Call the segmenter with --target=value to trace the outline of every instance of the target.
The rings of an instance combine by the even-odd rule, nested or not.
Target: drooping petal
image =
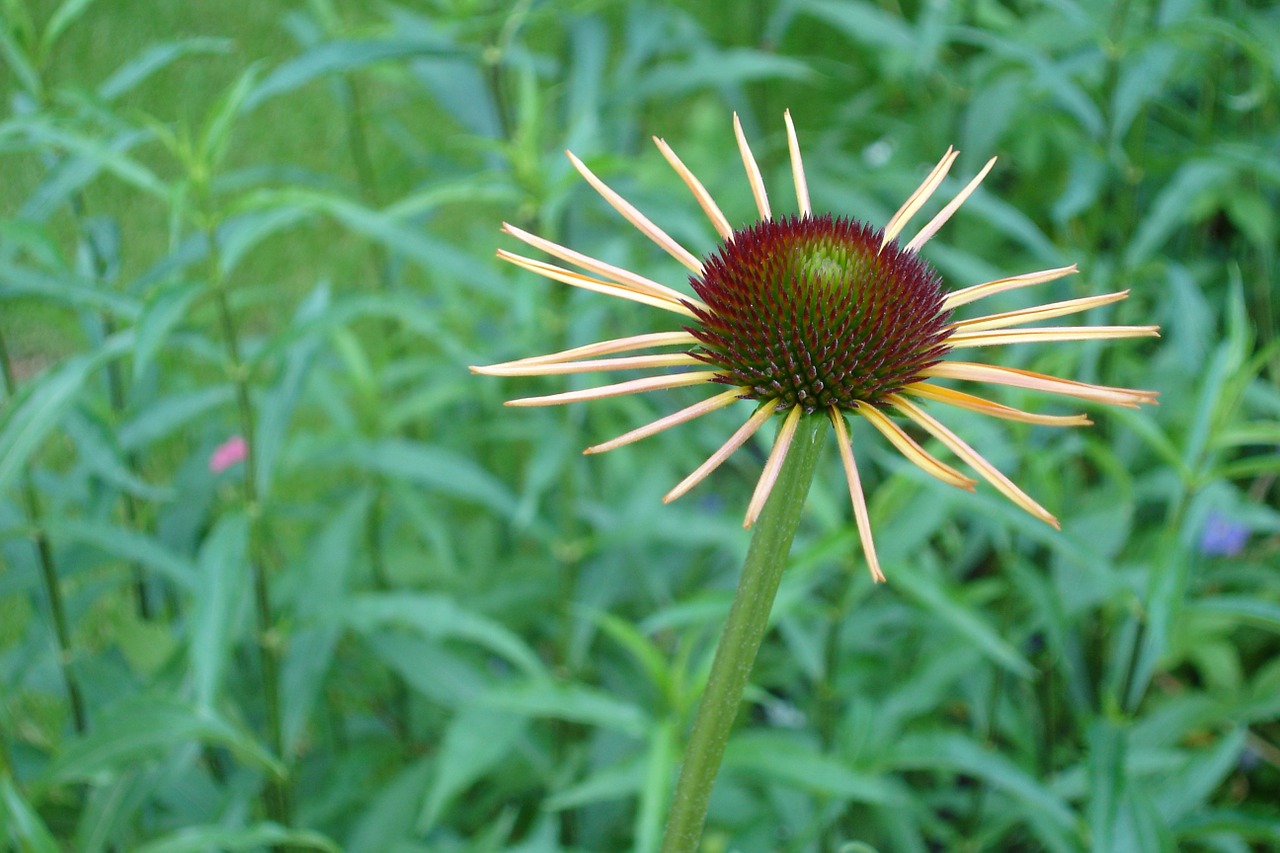
[[[992,157],[976,177],[949,203],[904,247],[905,251],[912,252],[916,251],[941,228],[977,188],[996,162],[996,158]]]
[[[550,363],[509,363],[471,368],[472,372],[483,375],[508,376],[559,375],[612,370],[651,369],[678,366],[692,366],[706,364],[686,353],[666,353],[637,356]]]
[[[645,392],[714,382],[721,375],[714,371],[700,371],[642,378],[604,386],[536,397],[523,398],[507,401],[505,405],[515,407],[549,406]]]
[[[686,493],[717,468],[757,431],[774,413],[777,400],[770,400],[760,406],[757,410],[718,450],[693,472],[663,497],[663,503],[669,503]]]
[[[967,347],[999,346],[1020,343],[1053,342],[1148,337],[1159,337],[1159,326],[1079,326],[1075,327],[1045,327],[1026,329],[1009,329],[989,331],[970,331],[953,333],[944,344],[952,350]]]
[[[585,449],[584,454],[603,453],[648,437],[716,410],[727,406],[740,399],[750,389],[739,389],[735,388],[671,414],[605,442]]]
[[[666,142],[655,136],[654,141],[664,157],[681,178],[693,194],[704,212],[721,238],[727,241],[731,239],[733,231],[727,219],[705,187],[684,164]]]
[[[922,371],[923,376],[931,378],[941,378],[983,382],[1022,388],[1073,397],[1090,401],[1134,408],[1141,404],[1151,404],[1156,402],[1159,392],[1097,385],[1062,379],[1016,368],[957,361],[943,361]]]
[[[856,411],[870,422],[901,453],[910,461],[927,473],[944,482],[966,490],[973,491],[976,482],[930,454],[896,424],[872,405],[860,405]]]
[[[575,168],[594,189],[630,223],[661,248],[696,275],[702,274],[702,265],[698,258],[684,248],[615,191],[610,188],[591,171],[582,161],[570,152],[565,152]]]
[[[1019,288],[1048,282],[1078,272],[1077,265],[1073,264],[1069,266],[1023,274],[995,280],[965,288],[951,293],[944,298],[943,310],[951,310],[962,305],[1002,292]]]
[[[788,452],[803,410],[798,404],[789,412],[780,429],[771,452],[765,464],[748,507],[743,526],[748,529],[756,520],[763,509],[776,482]]]
[[[828,410],[836,434],[838,446],[850,493],[855,520],[859,533],[861,543],[868,566],[874,580],[880,582],[886,581],[881,569],[875,549],[867,506],[852,448],[851,442],[844,419],[837,408],[833,407]]]
[[[1065,427],[1072,426],[1087,426],[1093,423],[1083,414],[1063,416],[1034,413],[990,401],[980,397],[940,386],[920,382],[905,386],[903,393],[991,416],[1008,420],[1040,425]]]
[[[926,412],[900,395],[891,393],[887,398],[900,411],[936,438],[972,467],[999,491],[1030,514],[1060,530],[1060,525],[1056,518],[1017,486],[983,457],[946,427]]]
[[[1022,309],[964,320],[955,323],[953,327],[955,331],[984,331],[1017,326],[1085,311],[1124,300],[1130,294],[1129,289],[1111,293],[1068,300]]]
[[[759,168],[746,139],[738,115],[734,113],[734,128],[740,153],[757,206],[761,221],[767,221],[771,219],[771,212],[767,194]]]
[[[929,199],[945,177],[959,153],[949,146],[943,157],[921,184],[908,198],[895,214],[891,217],[886,225],[882,242],[882,247],[893,241],[909,221]]]
[[[688,332],[662,332],[645,334],[603,341],[553,353],[514,360],[502,364],[552,364],[603,355],[609,355],[653,347],[695,344],[697,339]]]
[[[784,113],[784,119],[787,131],[789,154],[799,211],[801,216],[810,216],[812,212],[808,188],[797,137],[792,119],[788,109]]]

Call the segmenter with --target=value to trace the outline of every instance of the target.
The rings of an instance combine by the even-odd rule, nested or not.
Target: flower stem
[[[707,687],[703,694],[685,753],[664,836],[662,853],[697,853],[711,793],[742,696],[767,627],[769,617],[822,446],[821,439],[829,419],[813,414],[800,419],[791,447],[769,499],[756,524],[735,597],[715,655]]]

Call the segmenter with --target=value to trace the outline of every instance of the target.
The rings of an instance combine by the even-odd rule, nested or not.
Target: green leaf
[[[183,828],[159,839],[135,848],[133,853],[202,853],[214,849],[222,851],[258,850],[269,846],[275,849],[307,849],[341,853],[342,849],[338,844],[320,833],[304,830],[289,829],[273,823],[261,823],[243,828],[230,828],[214,825]]]
[[[1095,853],[1108,853],[1118,851],[1116,833],[1121,803],[1127,790],[1126,765],[1127,736],[1125,732],[1106,720],[1097,720],[1089,727],[1087,756],[1089,780],[1089,800],[1087,814]]]
[[[1280,603],[1254,597],[1240,596],[1215,596],[1198,599],[1188,604],[1188,610],[1194,613],[1209,614],[1228,617],[1234,621],[1259,627],[1280,634]]]
[[[136,331],[137,338],[133,356],[133,381],[135,385],[139,383],[172,332],[185,316],[192,302],[200,293],[200,285],[188,282],[180,282],[156,291],[149,295],[138,317]]]
[[[894,568],[894,582],[907,595],[955,631],[993,662],[1019,677],[1032,679],[1036,672],[1036,668],[980,616],[977,609],[957,599],[954,593],[943,588],[941,580],[920,571],[907,560]]]
[[[1181,165],[1149,205],[1147,214],[1137,228],[1124,256],[1125,264],[1131,268],[1148,260],[1172,235],[1174,231],[1188,221],[1190,212],[1196,209],[1201,198],[1212,193],[1220,192],[1224,185],[1229,184],[1234,174],[1230,167],[1221,162],[1209,160],[1192,160]]]
[[[523,721],[507,713],[480,707],[463,709],[449,722],[435,758],[433,779],[417,821],[417,832],[426,834],[438,823],[447,804],[500,763],[524,735]]]
[[[249,592],[253,585],[247,559],[249,524],[244,514],[223,515],[201,547],[196,587],[190,603],[189,655],[194,698],[199,708],[212,708],[216,704],[223,676],[230,662],[232,650],[241,633],[249,599]]]
[[[282,725],[286,747],[291,751],[297,749],[305,732],[305,727],[320,695],[343,626],[324,618],[324,612],[332,603],[344,600],[351,572],[355,563],[357,546],[372,498],[369,490],[359,490],[348,499],[337,513],[328,520],[299,567],[305,575],[300,581],[299,595],[295,607],[301,626],[290,638],[281,668]]]
[[[504,517],[512,517],[516,508],[516,499],[505,485],[469,459],[442,448],[425,445],[399,438],[387,438],[374,441],[346,441],[339,446],[321,448],[312,462],[316,466],[349,465],[390,478],[430,488],[445,495],[485,506]]]
[[[284,444],[289,423],[300,399],[303,386],[316,356],[321,340],[314,338],[304,338],[288,351],[283,372],[277,385],[269,390],[259,408],[254,453],[256,485],[260,499],[266,500],[271,492],[277,461]],[[295,323],[303,324],[325,313],[330,301],[330,290],[326,283],[317,285],[299,307],[295,316]]]
[[[902,788],[891,779],[880,774],[857,770],[837,758],[820,753],[801,736],[788,733],[767,733],[751,732],[732,738],[725,753],[724,766],[726,770],[763,781],[800,789],[823,797],[895,808],[906,808],[909,804],[909,799]]]
[[[884,759],[896,769],[915,769],[929,771],[953,771],[975,776],[1019,802],[1032,814],[1063,830],[1068,830],[1074,825],[1075,815],[1064,800],[1028,773],[997,752],[982,747],[962,735],[943,732],[909,735],[890,747]]]
[[[135,160],[129,158],[119,149],[130,146],[141,134],[135,131],[124,135],[108,144],[96,138],[82,136],[38,120],[33,120],[11,127],[12,132],[21,129],[34,147],[65,151],[85,159],[94,169],[107,171],[129,185],[164,202],[169,202],[169,186],[152,171]],[[5,135],[0,131],[0,140]]]
[[[31,296],[76,309],[92,308],[106,312],[126,320],[132,320],[138,316],[140,307],[136,300],[98,286],[95,282],[66,271],[47,272],[16,265],[0,259],[0,296],[11,297]]]
[[[1177,822],[1174,827],[1180,839],[1211,838],[1216,835],[1228,835],[1250,840],[1268,843],[1271,847],[1280,846],[1280,817],[1269,813],[1256,813],[1243,809],[1210,809],[1197,812]]]
[[[672,96],[705,88],[724,88],[756,81],[775,80],[808,81],[815,76],[810,66],[801,60],[747,48],[731,48],[723,50],[694,52],[688,60],[659,65],[643,77],[640,85],[629,90],[629,97],[640,99],[659,93]]]
[[[92,781],[102,773],[120,773],[142,762],[157,761],[174,749],[189,747],[193,742],[226,747],[242,761],[282,778],[285,768],[248,734],[208,707],[203,709],[171,696],[136,695],[95,718],[94,726],[87,734],[70,740],[51,762],[42,779],[42,785],[48,786],[80,781]]]
[[[46,532],[56,542],[66,544],[74,543],[91,546],[118,559],[145,567],[185,590],[193,589],[198,575],[196,565],[184,556],[173,552],[151,536],[109,522],[80,518],[54,518],[46,521]]]
[[[669,719],[658,723],[650,732],[645,772],[639,794],[639,805],[636,811],[633,834],[636,839],[635,853],[656,853],[660,846],[664,822],[675,769],[678,765],[677,726],[675,720]]]
[[[196,148],[197,161],[208,176],[217,171],[225,154],[234,122],[245,106],[245,102],[253,87],[259,72],[259,66],[255,64],[245,69],[236,81],[217,102],[208,114]]]
[[[221,384],[190,391],[164,395],[147,407],[140,410],[134,418],[121,426],[118,432],[118,438],[121,448],[126,451],[140,451],[165,438],[193,421],[206,416],[214,409],[231,404],[234,400],[234,388],[229,384]]]
[[[63,426],[77,453],[80,465],[107,484],[143,500],[163,503],[173,499],[173,490],[165,486],[155,485],[144,480],[134,472],[113,445],[112,425],[92,417],[96,414],[86,407],[70,411],[63,421]]]
[[[1183,608],[1191,559],[1188,551],[1170,544],[1153,554],[1145,604],[1145,622],[1138,654],[1133,664],[1125,700],[1127,708],[1136,709],[1145,693],[1162,657],[1167,651],[1170,638]]]
[[[181,58],[192,55],[229,53],[235,47],[231,39],[196,37],[171,42],[149,45],[141,53],[118,68],[98,88],[98,97],[110,102],[128,93],[151,76]]]
[[[358,69],[374,63],[407,58],[433,56],[465,56],[459,51],[417,38],[351,41],[337,40],[316,45],[301,55],[282,63],[262,80],[245,102],[245,109],[254,109],[268,99],[288,93],[320,77]]]
[[[603,691],[580,685],[561,685],[544,680],[522,685],[509,685],[492,688],[477,699],[477,704],[527,717],[555,719],[596,726],[636,737],[642,737],[649,730],[650,720],[641,708],[617,698]]]
[[[409,629],[431,640],[466,640],[501,656],[520,669],[527,677],[538,677],[544,674],[544,668],[538,657],[517,635],[498,623],[468,610],[451,597],[409,592],[367,593],[351,597],[336,605],[345,624],[361,633],[367,634],[390,627]]]
[[[7,18],[8,10],[6,10],[6,19],[0,22],[0,56],[8,66],[21,86],[34,101],[39,102],[42,98],[42,86],[40,76],[32,59],[16,37]]]
[[[49,433],[59,424],[64,414],[77,398],[87,378],[104,363],[125,353],[133,342],[132,332],[115,335],[95,351],[74,357],[30,383],[16,401],[7,401],[0,422],[0,493],[5,492]]]
[[[47,59],[50,55],[52,50],[66,30],[78,20],[95,0],[64,0],[53,13],[50,17],[41,35],[39,51],[40,56]]]
[[[430,756],[412,761],[386,785],[374,792],[363,803],[346,843],[347,853],[385,853],[398,849],[397,842],[409,838],[414,832],[415,818],[425,795],[434,765],[434,757]]]
[[[61,849],[53,835],[38,814],[22,796],[10,775],[6,771],[0,778],[0,840],[9,839],[15,846],[14,853],[60,853]]]

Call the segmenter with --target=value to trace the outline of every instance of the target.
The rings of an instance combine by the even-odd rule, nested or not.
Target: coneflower
[[[589,454],[611,450],[744,400],[755,410],[721,447],[663,498],[672,501],[702,481],[776,414],[783,421],[746,512],[745,527],[757,520],[776,482],[801,419],[817,415],[833,425],[866,560],[873,577],[883,581],[846,417],[863,417],[905,457],[944,483],[972,490],[976,481],[927,451],[892,416],[913,422],[1018,506],[1057,528],[1056,518],[929,412],[927,404],[940,403],[1006,419],[1051,426],[1089,425],[1086,416],[1030,413],[936,383],[939,379],[1011,386],[1129,408],[1155,401],[1155,392],[1082,383],[1019,369],[951,359],[955,350],[1022,343],[1156,336],[1157,326],[1026,326],[1123,300],[1126,290],[954,322],[953,309],[1001,292],[1049,282],[1076,272],[1075,265],[1007,277],[948,292],[936,270],[917,253],[969,197],[994,165],[994,158],[910,240],[901,243],[899,235],[940,186],[959,153],[950,149],[882,230],[849,217],[813,214],[795,130],[788,112],[785,120],[799,216],[774,217],[757,164],[735,115],[734,128],[760,219],[735,231],[708,192],[661,138],[654,142],[695,198],[720,236],[719,248],[703,259],[694,256],[597,177],[570,152],[572,165],[625,219],[689,270],[692,296],[506,224],[508,234],[578,270],[500,250],[499,257],[547,278],[664,310],[682,317],[682,329],[637,335],[471,370],[487,375],[518,376],[628,370],[663,370],[655,375],[578,391],[512,400],[511,406],[546,406],[691,385],[724,386],[723,392],[586,450]]]

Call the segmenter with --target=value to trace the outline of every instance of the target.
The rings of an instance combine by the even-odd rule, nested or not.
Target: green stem
[[[770,497],[757,522],[727,622],[718,645],[708,684],[701,700],[687,747],[664,835],[662,853],[697,853],[711,794],[738,707],[768,625],[768,620],[817,462],[828,418],[820,414],[801,417],[789,452]]]
[[[216,228],[210,228],[205,236],[209,244],[210,276],[219,321],[230,359],[240,428],[246,447],[243,469],[243,491],[249,525],[249,544],[256,618],[260,651],[261,687],[266,714],[269,743],[275,755],[286,761],[279,696],[279,645],[275,638],[264,558],[262,552],[262,509],[256,483],[256,423],[250,393],[250,376],[243,359],[238,333],[221,273]],[[292,797],[287,781],[272,778],[268,782],[264,802],[269,819],[286,826],[291,824]]]
[[[31,525],[31,535],[41,573],[44,589],[49,605],[58,652],[59,667],[68,697],[75,729],[79,734],[87,731],[87,717],[81,692],[71,667],[72,653],[70,633],[58,577],[50,543],[44,528],[42,507],[29,468],[22,473],[22,491],[26,512]],[[7,349],[0,334],[0,377],[6,397],[15,392],[16,386]]]

